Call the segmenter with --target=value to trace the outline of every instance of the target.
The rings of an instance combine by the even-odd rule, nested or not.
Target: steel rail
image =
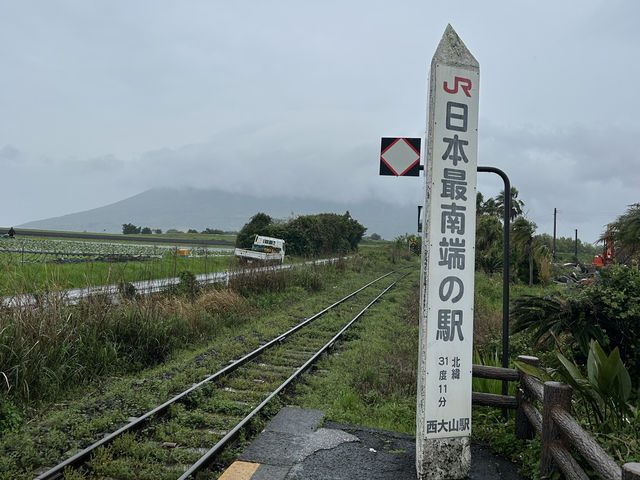
[[[217,443],[184,473],[178,480],[185,480],[206,466],[217,453],[223,448],[245,427],[247,423],[269,403],[272,399],[278,395],[285,389],[299,376],[304,372],[327,350],[340,338],[345,331],[349,328],[375,303],[401,280],[409,274],[405,274],[387,287],[373,300],[365,307],[330,340],[278,387],[250,413],[243,419]]]
[[[70,467],[77,467],[85,462],[94,450],[109,443],[122,434],[134,429],[151,417],[165,410],[171,405],[203,385],[208,383],[232,372],[270,348],[282,342],[291,335],[358,293],[395,272],[391,271],[370,282],[293,327],[287,331],[199,382],[158,406],[94,443],[47,471],[38,476],[35,480],[53,480],[61,477],[65,468]]]

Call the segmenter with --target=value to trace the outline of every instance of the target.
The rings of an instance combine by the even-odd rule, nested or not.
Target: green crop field
[[[101,240],[97,241],[51,238],[24,237],[11,239],[0,239],[0,296],[47,291],[173,277],[186,270],[196,274],[220,271],[233,265],[234,261],[229,247],[225,248],[188,245],[189,259],[178,255],[177,249],[179,245],[164,245]]]

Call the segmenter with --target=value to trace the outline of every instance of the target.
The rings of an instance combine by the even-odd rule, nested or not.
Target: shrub
[[[236,247],[243,248],[250,248],[256,235],[265,235],[285,239],[287,252],[291,254],[314,256],[336,253],[344,253],[357,250],[358,245],[367,229],[349,215],[348,210],[343,216],[332,213],[300,216],[288,221],[284,224],[275,222],[272,218],[262,212],[253,216],[249,222],[243,226],[236,239]]]
[[[525,330],[533,331],[535,341],[542,343],[547,341],[556,343],[562,334],[571,334],[577,344],[581,356],[580,360],[585,360],[589,352],[590,339],[596,339],[601,345],[619,349],[621,357],[629,370],[634,386],[638,387],[640,379],[640,272],[637,267],[629,267],[622,265],[615,265],[601,270],[599,277],[589,286],[582,288],[575,287],[548,295],[534,295],[524,296],[516,300],[512,311],[514,320],[514,332]]]
[[[255,236],[260,234],[264,234],[267,227],[271,224],[272,220],[270,216],[264,213],[258,213],[252,217],[249,222],[242,227],[236,238],[235,246],[239,248],[249,248],[252,246]]]
[[[179,281],[178,285],[174,289],[175,293],[177,294],[186,296],[190,298],[194,298],[198,293],[199,287],[195,274],[189,271],[182,271],[179,275]]]
[[[140,234],[141,232],[141,227],[139,227],[131,223],[127,223],[122,225],[122,233],[125,234]]]
[[[592,426],[609,432],[615,428],[621,428],[632,415],[632,409],[628,403],[631,393],[631,378],[622,361],[617,346],[608,356],[597,341],[592,341],[590,345],[586,367],[588,373],[586,379],[581,373],[579,367],[561,354],[556,354],[562,367],[557,370],[566,382],[572,386],[590,407],[597,421]]]
[[[0,437],[3,433],[12,431],[22,423],[22,411],[12,402],[8,399],[0,397]]]
[[[637,387],[640,376],[640,270],[636,267],[629,267],[622,265],[617,265],[601,270],[601,279],[582,291],[584,304],[591,310],[589,315],[605,332],[612,347],[618,347],[622,358],[626,363]]]
[[[229,289],[213,290],[204,293],[197,298],[195,303],[196,309],[205,311],[210,314],[216,315],[234,313],[241,313],[248,310],[249,306],[247,300],[236,292]]]
[[[137,292],[135,287],[132,283],[128,282],[120,282],[118,285],[118,289],[119,293],[122,298],[131,300],[135,299]]]

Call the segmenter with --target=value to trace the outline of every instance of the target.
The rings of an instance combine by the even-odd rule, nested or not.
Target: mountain
[[[191,228],[201,231],[208,227],[228,231],[238,231],[256,212],[263,212],[275,218],[286,219],[292,216],[330,212],[342,214],[348,210],[351,216],[367,227],[367,234],[379,233],[383,238],[390,239],[405,233],[415,233],[417,228],[417,206],[402,206],[377,200],[343,203],[313,199],[278,197],[259,197],[248,194],[230,193],[217,190],[155,188],[115,203],[94,209],[27,223],[18,226],[24,228],[70,231],[121,233],[123,224],[127,223],[165,230],[172,228],[185,231]]]

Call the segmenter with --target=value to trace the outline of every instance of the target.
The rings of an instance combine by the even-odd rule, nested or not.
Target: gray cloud
[[[21,152],[12,146],[10,145],[5,145],[0,151],[0,163],[4,165],[13,164],[17,162],[21,156]]]
[[[282,0],[240,6],[232,2],[191,1],[188,5],[142,0],[131,3],[67,0],[24,2],[0,1],[4,21],[0,34],[0,62],[5,66],[0,81],[0,157],[7,191],[24,200],[1,211],[0,223],[17,223],[103,205],[155,186],[214,187],[234,191],[341,199],[386,198],[406,206],[423,202],[421,180],[382,178],[376,176],[380,136],[421,136],[424,132],[428,64],[447,23],[451,23],[481,63],[479,163],[496,165],[508,172],[541,231],[550,231],[553,208],[559,208],[563,231],[570,235],[578,227],[590,241],[636,197],[640,164],[633,142],[640,132],[639,105],[633,81],[640,76],[640,64],[635,60],[640,31],[636,26],[640,4],[630,0],[545,1],[524,5],[502,0],[491,4],[461,0],[455,4],[411,1],[398,6],[382,0],[314,3]],[[501,184],[486,174],[479,176],[481,191],[495,195]]]
[[[640,155],[634,145],[634,132],[622,130],[607,126],[597,129],[575,125],[558,129],[523,127],[512,129],[488,124],[484,130],[488,138],[481,158],[495,158],[495,164],[507,172],[528,207],[528,215],[537,222],[541,231],[551,232],[553,208],[559,209],[563,236],[572,236],[576,227],[585,240],[595,241],[607,223],[623,212],[627,204],[637,201],[637,186],[640,179]]]

